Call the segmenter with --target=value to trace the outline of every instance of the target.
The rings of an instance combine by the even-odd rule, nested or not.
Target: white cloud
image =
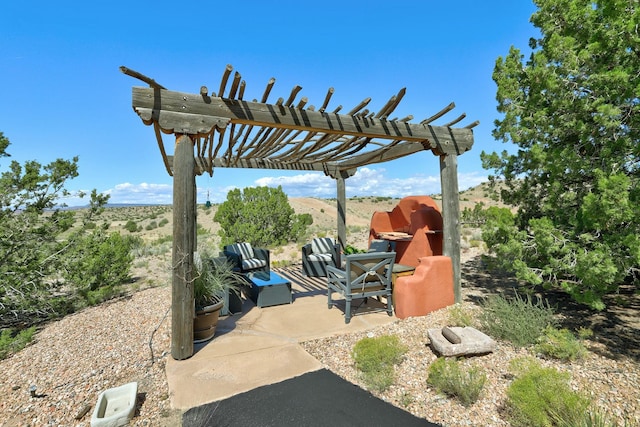
[[[173,200],[173,194],[172,185],[166,184],[140,183],[141,184],[124,183],[118,184],[113,188],[107,190],[103,193],[110,195],[109,204],[172,204]]]
[[[468,173],[460,173],[458,176],[459,186],[459,190],[462,191],[479,185],[484,182],[488,182],[488,172],[479,172],[475,171]]]
[[[441,192],[440,175],[426,175],[418,174],[403,178],[390,178],[384,168],[370,168],[362,167],[354,175],[346,180],[346,197],[363,196],[403,197],[411,195],[436,194]],[[257,186],[267,186],[274,187],[281,186],[284,192],[290,197],[307,197],[330,198],[336,197],[336,180],[319,173],[303,173],[296,175],[258,178],[252,185]],[[113,188],[103,192],[110,195],[109,204],[171,204],[173,199],[173,190],[171,184],[161,184],[145,183],[133,184],[129,182],[118,184]],[[199,204],[209,200],[213,203],[220,203],[225,201],[228,192],[233,189],[246,186],[229,185],[224,187],[216,186],[200,186],[197,190],[197,198]],[[483,182],[487,181],[487,175],[477,172],[459,174],[459,187],[460,191],[476,186]],[[88,204],[88,197],[83,199],[71,198],[64,201],[71,206]]]
[[[238,186],[231,185],[229,186],[221,187],[217,186],[197,187],[197,203],[204,203],[208,200],[214,203],[221,203],[225,201],[227,197],[228,192],[234,189],[238,188]]]
[[[70,192],[72,193],[65,197],[61,197],[56,200],[56,204],[61,207],[62,205],[71,207],[82,206],[88,205],[90,201],[90,197],[91,191],[81,190],[75,190]],[[80,192],[84,194],[84,198],[79,196]]]
[[[346,187],[347,197],[360,196],[404,197],[409,195],[432,194],[440,192],[440,184],[439,176],[427,176],[419,174],[404,178],[388,178],[386,175],[386,170],[382,168],[378,169],[362,168],[357,171],[355,175],[346,181]]]
[[[257,186],[266,186],[273,187],[282,186],[283,191],[290,197],[310,197],[327,198],[336,196],[336,187],[335,180],[319,172],[317,173],[307,173],[291,176],[267,177],[261,178],[255,181]]]
[[[440,175],[426,175],[418,174],[403,178],[389,178],[384,168],[372,168],[362,167],[354,175],[346,180],[346,197],[365,196],[404,197],[409,195],[436,194],[441,192]],[[323,198],[336,197],[336,180],[319,173],[306,173],[298,175],[290,176],[268,177],[261,178],[255,181],[256,186],[268,186],[273,187],[282,186],[283,191],[290,197],[318,197]],[[482,175],[476,172],[459,174],[459,187],[460,191],[477,185],[487,180],[486,175]]]

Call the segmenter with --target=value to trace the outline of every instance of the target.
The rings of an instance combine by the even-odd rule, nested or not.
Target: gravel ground
[[[49,324],[36,334],[35,341],[22,351],[0,362],[0,426],[89,426],[92,411],[98,395],[103,390],[132,381],[139,383],[137,412],[130,425],[137,426],[180,426],[180,413],[171,409],[164,368],[170,347],[170,289],[165,286],[142,291],[98,307],[91,308]],[[303,347],[329,369],[353,383],[363,385],[352,363],[350,351],[361,337],[396,333],[409,349],[404,360],[396,369],[396,385],[378,396],[416,415],[446,426],[506,426],[503,410],[506,389],[512,379],[508,367],[510,359],[531,354],[501,342],[493,354],[465,359],[464,364],[481,368],[487,375],[487,382],[479,401],[467,408],[431,389],[426,382],[428,367],[436,358],[430,347],[426,329],[449,324],[448,310],[444,309],[424,317],[401,320],[375,330],[302,343]],[[571,373],[571,386],[590,395],[597,404],[622,420],[625,416],[633,425],[640,426],[640,368],[637,357],[622,355],[615,349],[607,348],[595,339],[587,344],[590,350],[585,360],[569,363],[563,363],[540,360],[545,364]],[[474,289],[463,289],[465,310],[476,310],[477,306],[468,300]],[[36,386],[35,397],[28,390],[32,385]]]
[[[366,388],[352,362],[351,351],[358,340],[366,336],[371,337],[392,334],[396,334],[409,349],[402,363],[395,370],[395,385],[383,393],[372,392],[382,399],[421,417],[446,426],[509,426],[504,414],[504,404],[506,397],[506,390],[512,378],[509,374],[509,362],[514,358],[534,355],[528,351],[499,342],[496,351],[488,355],[460,359],[465,367],[475,366],[486,374],[487,380],[479,400],[468,408],[438,393],[427,384],[428,366],[437,359],[429,345],[427,329],[449,325],[448,309],[443,309],[424,317],[404,319],[368,332],[329,338],[303,343],[303,347],[332,371],[349,381]],[[640,368],[637,363],[627,358],[615,360],[598,355],[602,347],[599,343],[589,342],[590,352],[585,359],[570,363],[562,363],[539,359],[544,366],[551,366],[571,374],[571,386],[588,394],[598,406],[615,415],[621,423],[626,418],[632,427],[640,425]],[[471,311],[478,308],[470,303],[464,303],[464,308]]]
[[[170,318],[163,319],[170,305],[170,291],[168,286],[140,291],[128,297],[97,307],[90,308],[48,325],[36,334],[34,342],[25,349],[0,363],[0,426],[89,426],[93,408],[101,391],[133,381],[138,381],[138,407],[131,426],[180,426],[178,414],[171,410],[164,367],[170,346]],[[31,396],[30,388],[36,386],[35,397]],[[152,346],[149,346],[151,336],[160,324],[153,337]],[[83,414],[88,406],[90,411]]]

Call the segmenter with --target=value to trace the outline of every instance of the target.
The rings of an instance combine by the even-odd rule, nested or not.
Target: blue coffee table
[[[249,291],[250,297],[259,308],[270,306],[284,304],[290,304],[292,301],[291,282],[283,278],[277,274],[271,271],[261,271],[246,274],[250,287]]]

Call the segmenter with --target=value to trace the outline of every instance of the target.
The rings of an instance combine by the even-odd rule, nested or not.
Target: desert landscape
[[[154,285],[158,280],[149,276],[149,272],[164,268],[162,264],[168,262],[171,257],[160,256],[172,247],[168,238],[171,234],[172,212],[169,206],[139,206],[111,208],[107,209],[101,220],[109,224],[110,230],[128,234],[127,222],[134,221],[139,231],[132,233],[143,239],[147,248],[156,248],[138,259],[134,275],[143,282],[150,280]],[[366,249],[368,245],[369,222],[374,211],[390,211],[400,199],[381,197],[355,197],[347,200],[346,222],[347,226],[347,244],[360,249]],[[316,235],[324,235],[330,237],[337,237],[336,199],[300,198],[289,198],[289,204],[297,214],[311,214],[314,223],[308,229],[309,239]],[[213,220],[218,205],[214,204],[209,208],[199,204],[197,214],[198,230],[198,245],[216,253],[220,251],[219,224]],[[460,210],[467,208],[471,209],[480,201],[486,205],[500,204],[490,199],[486,192],[486,184],[460,192]],[[271,248],[271,259],[282,265],[299,263],[301,246],[306,242],[299,242],[280,247]],[[472,245],[477,247],[482,246],[479,229],[465,226],[462,237],[462,246],[464,250],[469,249]],[[434,200],[440,205],[439,195],[433,195]]]
[[[172,212],[169,206],[109,207],[100,221],[108,222],[110,229],[140,236],[145,243],[136,251],[131,281],[119,298],[99,306],[88,308],[42,327],[31,345],[0,363],[0,426],[59,425],[89,426],[91,408],[99,391],[131,381],[139,382],[138,407],[131,426],[181,426],[181,413],[171,408],[164,367],[170,355],[170,273]],[[396,334],[409,349],[396,373],[396,383],[379,397],[416,415],[446,426],[508,426],[503,413],[506,388],[509,383],[508,361],[530,353],[501,341],[494,353],[488,356],[468,358],[463,364],[480,368],[487,372],[487,384],[480,400],[469,408],[441,395],[425,383],[427,368],[437,358],[428,346],[427,329],[450,323],[450,309],[443,309],[423,317],[397,320],[388,326],[365,333],[343,335],[302,343],[303,348],[334,372],[356,384],[363,385],[350,357],[353,345],[364,336]],[[571,373],[571,387],[584,391],[617,420],[634,425],[640,425],[640,330],[637,317],[640,298],[631,292],[611,297],[612,308],[598,314],[584,309],[561,294],[549,294],[565,326],[591,328],[595,334],[587,341],[588,355],[584,360],[569,362],[543,360],[544,364]],[[485,250],[478,228],[462,225],[462,273],[463,301],[456,309],[476,313],[481,299],[493,293],[509,293],[517,283],[508,274],[489,271],[482,257]],[[398,200],[372,197],[360,197],[347,200],[347,243],[357,248],[366,249],[369,221],[374,210],[391,210]],[[293,198],[288,201],[297,213],[310,213],[314,220],[308,236],[319,234],[334,236],[336,225],[335,200]],[[219,251],[218,226],[213,220],[215,206],[198,206],[198,244]],[[273,265],[294,268],[300,264],[300,242],[271,249]],[[491,203],[481,187],[460,194],[462,209],[480,202]]]

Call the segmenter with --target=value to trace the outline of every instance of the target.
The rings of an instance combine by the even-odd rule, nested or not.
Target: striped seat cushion
[[[253,258],[247,259],[243,258],[242,263],[242,269],[245,270],[249,270],[266,266],[266,261],[261,259]]]
[[[321,261],[327,263],[331,262],[332,258],[331,254],[309,254],[308,257],[307,257],[309,261]]]
[[[250,259],[255,257],[254,252],[252,247],[250,243],[242,242],[244,243],[238,243],[231,245],[232,247],[233,252],[234,252],[241,255],[243,259]]]
[[[334,246],[334,242],[332,238],[314,238],[311,243],[311,250],[312,254],[331,254]]]

